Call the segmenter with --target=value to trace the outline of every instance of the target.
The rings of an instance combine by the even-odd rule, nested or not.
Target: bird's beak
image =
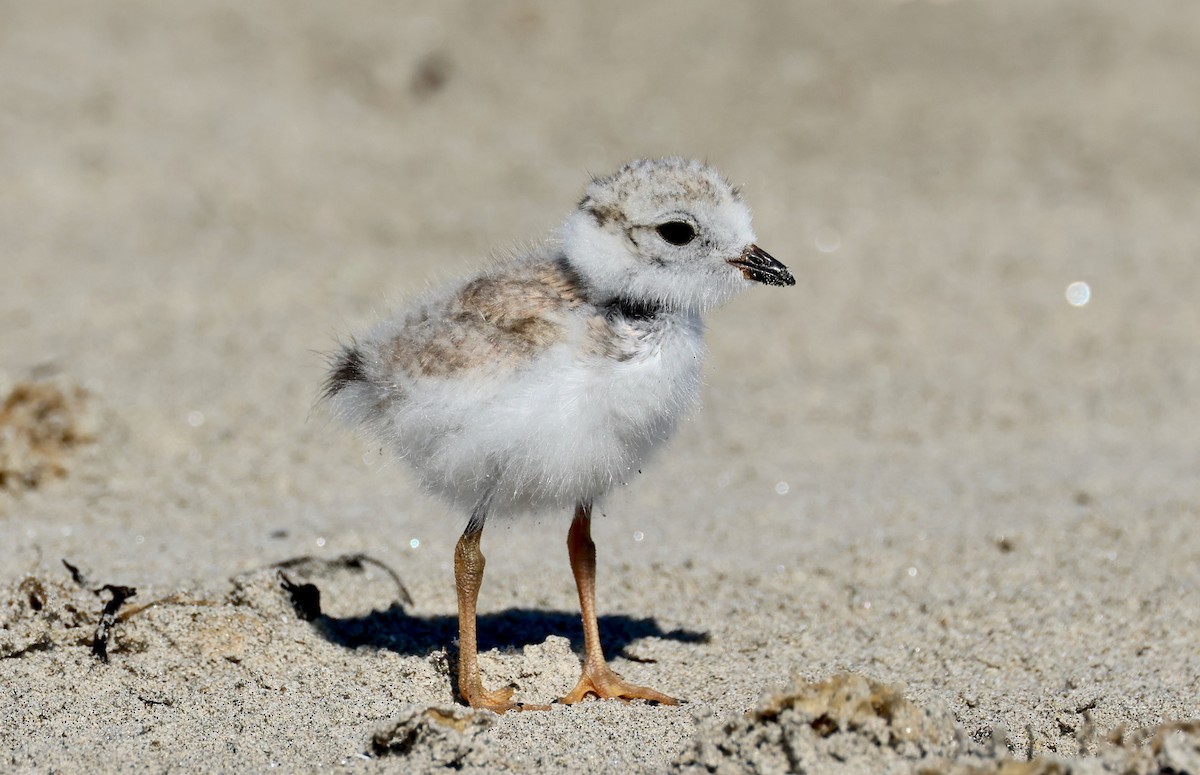
[[[788,268],[756,245],[752,244],[737,258],[728,260],[728,263],[740,269],[746,279],[769,285],[788,286],[795,285],[795,280]]]

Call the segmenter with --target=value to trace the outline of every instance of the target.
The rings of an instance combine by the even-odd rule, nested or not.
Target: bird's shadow
[[[331,642],[349,648],[368,647],[388,650],[405,655],[427,654],[451,644],[458,638],[458,621],[455,615],[414,616],[407,613],[401,604],[397,603],[386,609],[361,616],[341,617],[321,616],[313,622],[320,634]],[[482,652],[491,649],[511,650],[544,642],[550,635],[567,638],[576,652],[584,650],[579,613],[516,608],[477,616],[478,647]],[[708,642],[708,633],[684,629],[663,630],[654,619],[617,615],[599,616],[600,631],[606,654],[629,656],[624,651],[635,640],[652,637],[690,643]]]
[[[317,632],[329,642],[348,648],[366,647],[386,650],[405,655],[426,655],[451,645],[458,637],[457,615],[416,616],[406,612],[403,601],[395,601],[388,608],[351,616],[332,616],[322,611],[320,589],[312,582],[332,572],[362,573],[366,565],[374,565],[384,570],[395,582],[401,598],[407,599],[408,595],[394,570],[373,558],[363,555],[349,555],[331,560],[302,557],[278,563],[281,587],[300,616],[312,622]],[[478,648],[482,651],[493,649],[510,650],[543,642],[551,635],[567,638],[575,652],[583,652],[583,636],[579,612],[511,608],[477,616]],[[626,648],[636,640],[651,637],[690,643],[708,643],[709,633],[678,628],[664,631],[654,619],[615,614],[597,617],[605,654],[639,659],[626,653]],[[307,578],[307,583],[294,584],[285,571],[301,571]]]

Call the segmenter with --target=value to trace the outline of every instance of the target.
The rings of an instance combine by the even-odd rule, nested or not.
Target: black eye
[[[662,223],[656,229],[659,235],[667,242],[673,245],[680,246],[690,243],[696,236],[696,231],[691,225],[685,222],[677,221]]]

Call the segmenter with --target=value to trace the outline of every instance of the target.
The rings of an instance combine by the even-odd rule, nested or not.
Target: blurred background
[[[755,564],[797,549],[778,532],[905,524],[953,503],[955,529],[997,530],[1047,517],[1016,493],[1069,509],[1100,493],[1194,506],[1200,360],[1197,251],[1200,244],[1200,4],[1162,1],[762,2],[734,8],[722,3],[122,2],[0,2],[0,370],[8,386],[34,373],[60,373],[88,387],[105,413],[103,439],[73,479],[2,503],[16,539],[0,550],[7,568],[28,563],[34,545],[83,549],[111,539],[106,561],[132,575],[206,575],[279,553],[272,532],[305,547],[336,533],[345,546],[409,544],[428,534],[430,505],[396,466],[311,410],[323,372],[322,350],[420,290],[548,233],[570,209],[591,173],[604,174],[632,157],[673,153],[706,158],[745,189],[762,245],[794,269],[798,287],[751,292],[712,318],[706,406],[647,482],[615,500],[643,537],[654,537],[653,514],[671,510],[729,539],[757,525]],[[457,521],[433,536],[447,564]],[[395,536],[357,526],[395,513]],[[703,555],[705,547],[655,549],[648,539],[641,551]]]
[[[400,462],[333,423],[315,402],[334,343],[427,288],[547,235],[573,207],[588,179],[636,157],[675,153],[707,159],[739,185],[755,212],[758,243],[793,269],[796,288],[756,288],[710,317],[704,407],[640,479],[605,502],[595,526],[605,635],[633,649],[617,669],[719,716],[743,711],[795,673],[815,679],[844,669],[903,684],[921,707],[947,707],[968,735],[986,746],[1005,727],[1012,752],[1079,751],[1088,732],[1198,716],[1200,572],[1200,4],[1192,0],[1054,0],[673,2],[0,1],[0,584],[10,591],[0,653],[12,689],[11,760],[79,770],[78,757],[257,770],[359,760],[371,727],[406,701],[448,702],[453,612],[452,549],[466,519],[420,492]],[[380,650],[351,650],[273,608],[161,606],[119,634],[112,671],[95,670],[83,647],[90,620],[44,651],[51,613],[29,589],[66,587],[65,557],[93,582],[138,586],[137,604],[180,591],[225,601],[234,575],[307,554],[326,559],[362,551],[395,571],[416,601],[392,619],[396,585],[378,566],[320,581],[326,613],[378,622]],[[558,636],[579,639],[561,514],[488,528],[484,647],[531,643],[527,651],[487,655],[545,701],[577,668]],[[488,747],[505,762],[559,762],[563,770],[663,768],[696,729],[690,713],[596,703],[571,713],[506,716]],[[85,389],[48,403],[3,398],[32,378]],[[189,657],[204,623],[239,649]],[[405,622],[442,634],[405,650]],[[49,437],[45,477],[25,475]],[[287,606],[270,580],[262,599]]]

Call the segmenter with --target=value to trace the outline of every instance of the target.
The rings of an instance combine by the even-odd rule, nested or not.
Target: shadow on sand
[[[311,622],[318,633],[331,642],[347,648],[365,647],[388,650],[405,655],[426,655],[443,648],[452,649],[458,636],[457,615],[412,616],[405,611],[405,603],[411,604],[411,599],[398,575],[391,567],[365,554],[353,554],[330,559],[307,556],[294,558],[275,564],[281,588],[300,617]],[[510,608],[503,611],[479,615],[477,619],[478,645],[481,652],[491,649],[511,650],[542,643],[551,635],[567,638],[574,651],[583,655],[582,625],[578,611],[551,611],[520,608]],[[383,571],[395,586],[396,599],[388,608],[357,616],[331,616],[322,612],[320,588],[314,582],[337,575],[360,576],[371,567]],[[708,633],[682,629],[664,630],[652,619],[618,615],[599,616],[599,626],[605,655],[639,659],[626,653],[626,648],[636,640],[652,637],[688,643],[706,643],[709,638]],[[301,581],[293,581],[289,574],[297,574]]]
[[[389,650],[406,655],[427,654],[442,647],[449,648],[458,636],[457,615],[411,616],[398,603],[387,609],[356,617],[337,618],[322,615],[313,622],[319,632],[331,642],[350,648],[365,646]],[[582,632],[579,613],[511,608],[500,612],[481,614],[478,618],[478,644],[481,651],[496,648],[507,650],[544,642],[551,635],[567,638],[577,654],[583,651]],[[622,657],[629,644],[641,638],[654,637],[690,643],[708,642],[707,633],[681,629],[663,630],[653,619],[614,615],[598,617],[605,654]]]

